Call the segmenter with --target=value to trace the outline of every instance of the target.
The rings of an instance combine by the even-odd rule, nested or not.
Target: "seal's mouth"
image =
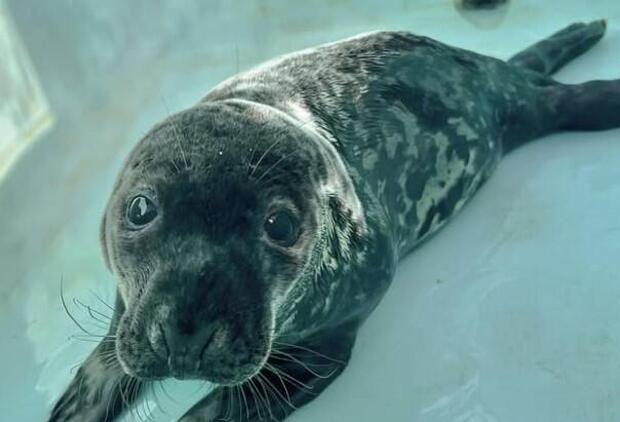
[[[226,385],[231,386],[240,384],[251,378],[260,372],[268,360],[271,352],[269,347],[266,353],[262,351],[258,354],[253,355],[251,361],[244,363],[238,360],[232,365],[226,367],[222,360],[222,356],[209,355],[204,353],[197,357],[192,357],[191,353],[182,353],[175,355],[169,355],[166,361],[168,375],[166,376],[182,380],[187,380],[194,379],[205,380],[220,385]],[[219,367],[213,366],[215,362],[220,362]],[[231,352],[222,352],[225,354]]]
[[[208,322],[194,317],[190,314],[174,309],[163,317],[156,312],[148,316],[125,313],[119,323],[116,340],[116,354],[123,369],[128,375],[145,380],[172,378],[183,380],[194,379],[203,380],[222,385],[235,385],[252,377],[262,369],[270,355],[272,333],[269,315],[259,312],[230,316],[220,315]]]

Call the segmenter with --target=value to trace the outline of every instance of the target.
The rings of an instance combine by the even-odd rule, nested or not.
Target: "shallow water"
[[[31,147],[0,184],[0,331],[2,335],[0,367],[0,421],[41,421],[70,378],[72,369],[96,344],[79,337],[80,332],[64,312],[60,300],[60,279],[71,311],[87,329],[103,334],[103,324],[91,318],[77,300],[106,314],[110,311],[97,297],[111,304],[114,284],[98,253],[98,223],[115,175],[132,145],[155,121],[198,100],[210,88],[225,77],[278,54],[374,29],[407,29],[448,43],[504,58],[573,21],[608,18],[608,32],[601,44],[557,74],[565,82],[620,77],[620,4],[616,1],[557,1],[515,0],[504,10],[465,16],[454,8],[451,0],[389,1],[248,2],[230,1],[168,3],[154,9],[149,1],[92,3],[61,0],[50,2],[11,0],[6,2],[33,62],[56,122],[54,127]],[[387,296],[362,329],[349,368],[324,394],[289,419],[293,421],[428,421],[433,422],[620,421],[620,130],[597,133],[556,134],[512,153],[455,221],[403,262]],[[169,381],[158,387],[138,412],[157,421],[172,421],[202,396],[208,387],[196,382]]]

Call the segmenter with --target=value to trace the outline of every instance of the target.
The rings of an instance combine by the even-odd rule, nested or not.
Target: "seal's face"
[[[135,148],[121,174],[107,208],[102,229],[102,241],[107,262],[119,279],[119,290],[125,306],[116,334],[117,355],[125,371],[131,375],[147,379],[168,377],[205,379],[220,384],[234,384],[251,377],[261,368],[269,354],[274,333],[277,308],[293,285],[307,270],[319,233],[321,209],[317,186],[325,171],[316,152],[290,122],[274,119],[245,105],[232,102],[199,106],[174,116],[153,129]]]

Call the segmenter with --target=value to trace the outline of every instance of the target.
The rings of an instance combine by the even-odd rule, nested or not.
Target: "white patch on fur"
[[[317,145],[322,152],[328,164],[331,164],[331,171],[327,181],[322,188],[324,197],[335,196],[341,199],[352,212],[352,218],[365,229],[365,222],[362,205],[355,191],[355,187],[344,162],[334,146],[335,140],[331,135],[321,128],[317,126],[312,114],[305,106],[293,101],[289,101],[284,105],[293,116],[302,123],[302,129],[313,134],[312,138],[317,141]]]

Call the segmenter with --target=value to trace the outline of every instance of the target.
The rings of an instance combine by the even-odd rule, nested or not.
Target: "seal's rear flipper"
[[[518,53],[508,60],[508,63],[547,75],[551,75],[567,63],[580,55],[589,49],[601,39],[605,32],[606,28],[606,20],[598,20],[588,23],[574,23],[539,42]]]
[[[556,109],[559,120],[559,129],[570,130],[602,130],[620,127],[620,79],[605,81],[598,80],[572,85],[561,85],[553,88],[558,94],[556,98]]]

